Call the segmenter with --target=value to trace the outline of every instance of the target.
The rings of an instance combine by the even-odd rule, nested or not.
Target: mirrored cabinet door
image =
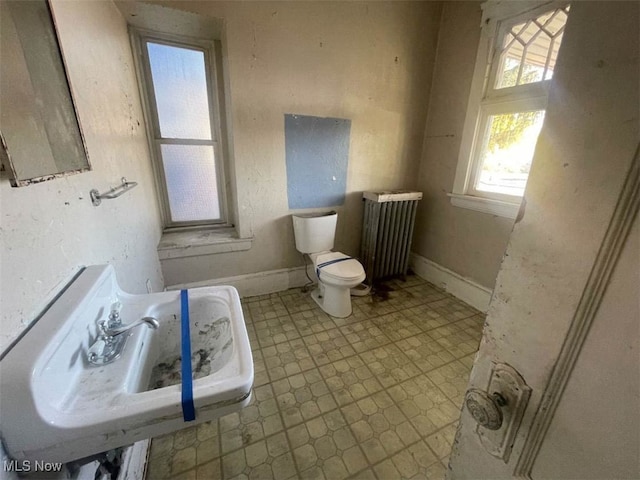
[[[2,0],[0,4],[0,56],[2,63],[0,70],[0,130],[2,142],[2,162],[5,169],[10,171],[11,186],[24,186],[66,175],[90,170],[89,160],[77,115],[61,49],[57,37],[55,23],[49,3],[45,0]]]

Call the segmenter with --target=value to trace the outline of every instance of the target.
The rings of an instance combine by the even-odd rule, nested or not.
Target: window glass
[[[213,145],[184,145],[162,144],[161,153],[167,188],[171,218],[172,222],[187,222],[219,219],[221,215],[217,187],[217,178]]]
[[[514,25],[505,33],[501,49],[500,62],[496,76],[496,89],[523,85],[551,79],[555,65],[567,17],[569,5],[543,14],[534,19]]]
[[[451,200],[454,205],[512,218],[524,194],[540,131],[543,125],[550,82],[553,76],[570,8],[567,4],[543,4],[532,8],[531,2],[508,2],[496,1],[483,4],[487,7],[483,15],[483,39],[479,44],[473,82],[476,87],[471,91]],[[484,82],[488,72],[490,81]],[[515,4],[521,4],[521,10]]]
[[[480,153],[480,172],[475,186],[476,190],[519,196],[523,195],[533,156],[536,142],[544,120],[545,110],[536,110],[535,111],[519,112],[488,116],[486,140]]]
[[[157,109],[158,120],[161,138],[171,138],[211,140],[211,131],[205,61],[204,53],[202,51],[160,44],[151,42],[147,42],[148,55]]]

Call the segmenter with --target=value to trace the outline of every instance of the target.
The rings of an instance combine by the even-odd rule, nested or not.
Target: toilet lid
[[[334,278],[338,280],[355,280],[365,274],[364,269],[358,260],[352,258],[340,252],[330,252],[328,253],[319,255],[315,258],[314,267],[316,268],[324,263],[344,258],[350,258],[347,260],[339,261],[320,268],[320,276],[325,277]]]

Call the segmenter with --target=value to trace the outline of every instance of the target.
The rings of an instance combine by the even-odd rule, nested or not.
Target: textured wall
[[[125,21],[111,2],[55,2],[53,7],[82,126],[94,171],[21,188],[11,188],[6,177],[0,178],[1,222],[0,236],[2,244],[0,298],[1,309],[0,350],[4,349],[42,309],[82,265],[110,263],[115,266],[121,285],[130,292],[145,292],[147,278],[156,290],[163,286],[156,248],[161,230],[139,98]],[[103,191],[118,184],[122,175],[140,185],[117,200],[108,200],[96,209],[88,198],[92,187]]]
[[[445,2],[439,34],[437,55],[429,105],[429,109],[419,176],[418,189],[425,193],[417,214],[413,251],[461,275],[492,289],[514,220],[452,206],[447,195],[452,189],[457,165],[462,133],[480,33],[481,10],[479,2]]]
[[[420,158],[441,4],[434,2],[162,2],[163,5],[225,19],[224,47],[230,82],[230,107],[239,220],[256,238],[250,251],[162,261],[166,284],[198,281],[302,265],[301,255],[296,251],[287,199],[284,126],[284,113],[351,119],[351,128],[345,205],[337,209],[339,216],[336,248],[350,254],[358,254],[362,215],[361,191],[365,190],[414,187]]]

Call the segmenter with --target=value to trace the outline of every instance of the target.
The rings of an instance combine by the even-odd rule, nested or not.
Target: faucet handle
[[[111,345],[113,340],[111,336],[107,333],[108,326],[106,320],[102,320],[97,323],[98,329],[98,337],[97,341],[101,341],[106,345]]]
[[[111,305],[111,311],[109,315],[109,324],[113,326],[121,324],[120,312],[122,308],[122,306],[121,302],[117,301]]]
[[[118,301],[115,302],[111,304],[111,312],[112,314],[115,313],[119,315],[120,310],[121,312],[122,307],[122,303]]]
[[[106,336],[107,323],[105,320],[101,320],[97,322],[97,327],[99,336],[103,336],[102,337]]]

